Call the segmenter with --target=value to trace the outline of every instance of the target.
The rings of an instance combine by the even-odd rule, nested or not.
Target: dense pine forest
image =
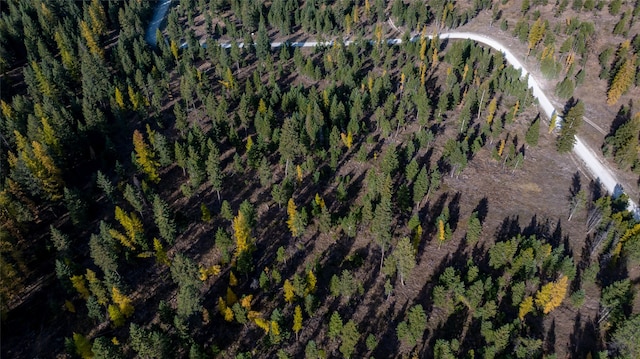
[[[157,2],[134,0],[10,0],[0,3],[0,264],[1,354],[8,358],[215,358],[640,358],[640,220],[627,210],[627,200],[640,194],[640,45],[640,2],[627,0],[477,0],[473,1],[361,0],[173,0],[153,43],[144,40]],[[558,114],[549,118],[541,112],[524,76],[497,51],[469,40],[446,40],[437,34],[456,30],[483,33],[510,44],[557,102]],[[571,153],[577,134],[615,168],[626,192],[609,194]],[[290,45],[306,41],[324,42],[315,48]]]

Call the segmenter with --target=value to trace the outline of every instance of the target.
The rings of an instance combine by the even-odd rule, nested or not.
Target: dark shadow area
[[[479,201],[478,205],[474,208],[473,212],[477,212],[478,218],[482,225],[484,223],[488,214],[489,208],[489,202],[487,197],[485,196]]]

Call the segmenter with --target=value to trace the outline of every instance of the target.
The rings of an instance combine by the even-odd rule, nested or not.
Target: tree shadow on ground
[[[474,208],[473,212],[477,212],[477,215],[479,220],[481,224],[485,224],[484,223],[488,214],[489,208],[489,203],[488,199],[485,195],[479,202],[478,205]]]
[[[623,124],[627,122],[631,119],[631,115],[633,112],[633,102],[630,98],[628,106],[622,105],[620,107],[612,123],[611,123],[607,137],[610,136],[615,135],[615,133]]]
[[[581,313],[578,313],[575,317],[574,322],[575,322],[572,334],[570,335],[570,339],[568,351],[571,353],[571,357],[578,358],[583,358],[587,357],[589,353],[593,353],[598,351],[599,342],[598,338],[600,338],[599,327],[592,319],[587,319],[583,325]]]

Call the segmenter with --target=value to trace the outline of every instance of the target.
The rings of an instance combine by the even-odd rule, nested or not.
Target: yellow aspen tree
[[[59,51],[63,66],[73,74],[75,74],[77,70],[77,61],[74,57],[69,47],[65,42],[63,38],[59,28],[54,34],[54,39],[56,43],[57,47]]]
[[[305,295],[311,293],[315,292],[316,287],[317,283],[317,279],[313,272],[312,271],[308,271],[306,277],[306,282]]]
[[[115,327],[119,327],[123,325],[124,325],[125,319],[124,315],[122,314],[117,305],[111,304],[110,304],[107,309],[109,316],[109,318]]]
[[[296,225],[296,217],[298,216],[297,209],[297,208],[293,199],[294,198],[290,198],[288,202],[287,210],[288,216],[287,224],[293,236],[296,237],[299,235],[297,226]]]
[[[341,133],[341,139],[344,145],[349,149],[352,147],[353,139],[353,137],[351,131],[350,132],[349,130],[347,134]]]
[[[463,71],[462,77],[461,77],[463,82],[466,78],[468,74],[469,68],[468,64],[465,64]],[[466,90],[465,88],[465,92],[466,94]]]
[[[284,298],[287,303],[291,303],[294,301],[295,297],[294,288],[291,282],[287,279],[286,279],[283,286]]]
[[[134,312],[134,308],[131,302],[130,298],[120,292],[120,290],[116,287],[112,287],[112,298],[113,302],[117,305],[121,313],[127,318],[131,316]]]
[[[634,226],[634,227],[627,229],[614,248],[612,252],[614,256],[618,256],[620,253],[625,242],[632,238],[632,237],[640,235],[640,223]]]
[[[230,307],[226,307],[224,313],[224,317],[225,321],[230,322],[232,322],[234,318],[234,314],[231,308]]]
[[[527,296],[521,303],[519,307],[519,312],[518,316],[520,320],[524,320],[524,317],[533,310],[533,297],[529,296]]]
[[[122,93],[117,86],[116,88],[115,86],[115,93],[114,95],[116,104],[120,109],[124,109],[125,108],[124,99]]]
[[[444,220],[440,219],[438,221],[438,233],[439,247],[443,242],[444,244],[445,238],[446,240],[445,231]]]
[[[378,45],[382,44],[382,39],[383,31],[382,27],[380,23],[378,23],[375,28],[375,37]]]
[[[265,334],[269,333],[270,327],[270,322],[260,317],[256,317],[254,321],[257,326],[265,331]]]
[[[352,21],[353,23],[352,18],[350,14],[346,14],[344,19],[345,25],[345,31],[346,33],[350,33],[351,31]]]
[[[567,70],[574,62],[575,60],[575,54],[574,52],[570,52],[567,56],[567,57],[565,62]]]
[[[251,245],[249,236],[250,234],[250,230],[249,225],[247,221],[242,212],[238,212],[238,215],[233,219],[233,223],[234,233],[236,240],[236,247],[235,256],[238,257],[242,253],[249,250]]]
[[[219,297],[218,300],[218,310],[221,315],[224,315],[227,308],[227,306],[225,300],[221,297]]]
[[[236,85],[236,82],[233,75],[232,71],[230,67],[227,67],[227,69],[225,73],[225,80],[228,85],[227,88],[231,90],[235,89]]]
[[[315,198],[316,199],[314,199],[316,203],[320,208],[324,208],[325,206],[325,204],[324,199],[321,198],[318,193],[316,193]]]
[[[542,19],[540,16],[533,24],[529,33],[528,40],[528,55],[532,49],[536,47],[539,42],[541,41],[544,36],[546,23]]]
[[[110,229],[108,233],[112,236],[111,237],[117,240],[124,246],[132,250],[135,250],[135,245],[130,241],[128,237],[119,232],[118,230],[114,229]]]
[[[134,111],[138,110],[138,109],[140,105],[140,95],[130,86],[128,86],[128,92],[129,100],[132,105],[132,107]]]
[[[2,113],[6,120],[12,120],[13,116],[13,111],[11,105],[7,104],[4,100],[0,100],[0,109]]]
[[[535,303],[543,309],[543,313],[547,314],[561,304],[566,294],[567,287],[568,283],[568,278],[565,276],[561,276],[558,281],[549,283],[543,286],[536,294]]]
[[[251,303],[253,299],[253,295],[249,295],[245,296],[241,299],[240,304],[242,307],[249,311],[251,308]]]
[[[424,86],[426,82],[426,71],[427,67],[426,64],[422,63],[420,65],[420,82],[422,86]]]
[[[517,100],[513,108],[513,110],[512,115],[515,120],[515,118],[519,109],[519,100]]]
[[[226,296],[226,305],[229,307],[233,306],[238,300],[237,295],[232,291],[230,287],[227,287]]]
[[[92,345],[90,341],[84,336],[78,333],[73,332],[73,339],[74,345],[76,349],[76,353],[83,359],[89,359],[93,358]]]
[[[42,139],[45,144],[57,154],[59,155],[61,154],[61,150],[58,138],[57,137],[53,128],[46,117],[42,117],[41,120],[42,127],[41,132]]]
[[[86,286],[86,284],[84,276],[80,275],[77,275],[69,277],[73,286],[81,296],[83,299],[87,299],[90,295],[90,293]]]
[[[259,102],[258,109],[258,113],[262,114],[266,114],[267,110],[268,110],[265,102],[264,99],[261,98]]]
[[[426,37],[421,37],[420,42],[420,53],[419,51],[420,60],[423,61],[426,59],[427,47],[427,41]]]
[[[292,330],[295,332],[297,341],[299,338],[299,333],[302,328],[302,312],[301,308],[298,304],[295,308],[294,313],[293,323]]]
[[[296,171],[297,179],[298,183],[301,183],[303,179],[303,172],[300,165],[297,165],[296,167]]]
[[[174,40],[171,40],[170,43],[170,50],[176,61],[178,61],[179,50],[178,45]]]
[[[124,229],[128,239],[131,243],[135,243],[139,240],[143,233],[143,227],[142,223],[138,217],[133,213],[127,213],[118,206],[116,206],[115,211],[115,217]]]
[[[49,27],[57,22],[57,20],[54,16],[51,10],[47,7],[45,3],[43,2],[44,3],[40,3],[40,7],[38,15],[39,20],[44,30],[48,33],[49,32]]]
[[[156,183],[160,180],[158,172],[160,165],[155,159],[155,154],[152,148],[146,142],[141,132],[136,129],[133,134],[133,142],[136,162],[147,176],[150,181]]]
[[[157,263],[163,264],[169,266],[170,264],[167,254],[166,250],[164,249],[162,244],[160,240],[158,238],[154,238],[153,241],[154,250]]]
[[[359,7],[357,3],[356,3],[353,8],[353,14],[352,16],[353,24],[355,24],[359,23]]]
[[[271,334],[271,338],[274,343],[278,343],[280,341],[280,337],[281,331],[279,325],[277,321],[272,321],[270,322]]]
[[[635,78],[636,66],[635,67],[636,59],[636,54],[627,58],[616,74],[607,93],[607,104],[611,106],[616,104],[621,96],[630,88]]]
[[[90,293],[96,297],[98,303],[102,305],[106,305],[109,300],[107,296],[107,291],[105,287],[101,284],[95,272],[89,269],[87,269],[85,276],[86,279],[89,284]]]
[[[254,311],[247,309],[247,319],[250,321],[255,322],[256,318],[260,318],[261,317],[261,313],[257,311]]]
[[[487,124],[491,125],[492,122],[495,115],[495,113],[497,109],[497,99],[495,96],[489,103],[487,111],[488,111],[487,118]]]
[[[101,4],[99,0],[92,0],[91,4],[89,7],[89,14],[91,22],[91,26],[92,30],[96,35],[101,36],[105,34],[106,30],[106,15],[104,9]]]
[[[42,94],[46,97],[52,98],[55,97],[55,86],[47,78],[42,71],[42,70],[36,61],[32,61],[31,66],[34,72],[35,79],[38,84],[38,88]]]
[[[238,282],[237,278],[233,272],[234,271],[230,271],[229,278],[229,286],[231,286],[232,287],[237,285],[238,283]]]
[[[101,58],[105,55],[103,49],[99,46],[97,37],[89,26],[86,21],[82,20],[80,23],[80,31],[83,38],[84,38],[91,53]]]
[[[55,164],[52,158],[47,152],[46,148],[40,142],[34,141],[29,145],[24,137],[18,131],[14,131],[16,138],[16,144],[19,158],[10,153],[9,156],[9,164],[14,167],[20,158],[29,170],[40,182],[42,189],[52,201],[59,200],[62,196],[61,192],[64,185],[61,174],[61,172]]]
[[[498,153],[497,151],[498,157],[501,157],[505,147],[505,140],[503,139],[501,139],[498,149]]]
[[[252,139],[252,136],[248,136],[245,147],[247,152],[249,152],[253,146],[254,143]]]
[[[365,0],[364,11],[364,16],[368,18],[370,11],[371,7],[370,0]]]
[[[201,266],[200,265],[199,270],[200,275],[199,277],[201,281],[205,281],[210,277],[219,275],[221,271],[221,266],[219,265],[214,265],[206,268]]]

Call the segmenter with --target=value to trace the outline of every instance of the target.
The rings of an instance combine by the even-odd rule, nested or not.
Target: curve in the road
[[[526,76],[528,80],[528,85],[532,90],[533,95],[538,101],[544,113],[550,118],[557,113],[555,108],[536,80],[508,48],[496,40],[479,34],[467,32],[451,32],[438,35],[440,39],[459,39],[470,40],[484,44],[503,53],[507,62],[516,69],[521,70],[522,76]],[[573,151],[583,162],[592,174],[614,197],[623,193],[622,186],[618,182],[610,169],[604,164],[600,160],[592,150],[588,148],[580,138],[576,137],[576,141]],[[172,0],[160,0],[146,34],[145,40],[153,46],[157,43],[156,32],[165,16]],[[296,47],[332,46],[333,42],[313,42],[272,42],[270,47],[275,48],[285,45]],[[627,209],[633,214],[636,219],[640,219],[640,209],[634,200],[629,199]],[[402,44],[402,39],[387,39],[387,44],[391,45]],[[221,43],[222,48],[230,48],[232,44],[226,43]],[[410,41],[416,41],[420,37],[413,37]],[[353,41],[345,41],[344,45],[349,45]],[[238,43],[238,47],[243,47],[244,43]],[[559,125],[562,117],[558,116]]]

